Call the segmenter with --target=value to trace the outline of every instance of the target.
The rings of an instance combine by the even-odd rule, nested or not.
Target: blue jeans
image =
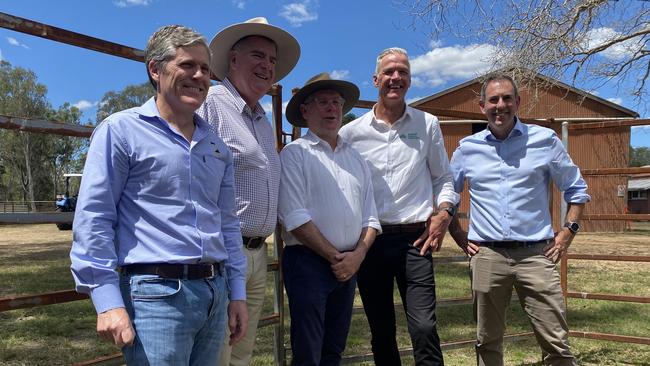
[[[216,365],[226,326],[227,286],[224,276],[218,275],[210,279],[188,280],[166,279],[153,275],[134,275],[121,275],[120,286],[126,309],[130,317],[136,333],[135,343],[122,349],[126,363],[130,365]]]
[[[292,366],[330,366],[341,365],[341,355],[344,351],[351,320],[352,311],[356,282],[356,275],[346,282],[338,282],[334,276],[329,262],[304,246],[286,246],[283,253],[282,265],[291,319],[291,330]]]

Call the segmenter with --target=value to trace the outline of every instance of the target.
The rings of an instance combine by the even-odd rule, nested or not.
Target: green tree
[[[112,91],[106,92],[100,101],[96,116],[97,123],[100,122],[110,115],[116,112],[144,104],[150,98],[155,95],[155,91],[150,83],[148,81],[141,84],[127,86],[120,92]]]
[[[85,154],[83,154],[88,144],[88,140],[84,138],[51,135],[51,149],[49,150],[48,161],[53,183],[53,191],[54,195],[62,191],[58,188],[62,186],[64,179],[62,174],[81,172],[83,169],[83,164],[85,160]],[[79,109],[66,102],[57,111],[51,110],[49,119],[55,121],[70,124],[80,124],[82,113]]]
[[[23,200],[29,202],[32,210],[36,210],[34,201],[44,196],[42,190],[38,190],[47,179],[48,173],[45,162],[47,158],[48,135],[2,130],[0,134],[0,155],[5,165],[5,175],[9,174],[6,180],[8,189],[12,189],[18,181],[22,191],[20,192]],[[47,118],[52,108],[46,98],[47,89],[44,85],[37,82],[36,76],[32,71],[17,67],[12,67],[8,62],[0,61],[0,114],[28,118]],[[12,192],[11,198],[16,199],[16,192]],[[51,187],[48,183],[45,187]]]
[[[637,147],[637,148],[630,146],[630,154],[629,167],[637,167],[646,166],[650,165],[650,148],[646,147]]]
[[[351,122],[357,118],[355,114],[350,112],[344,115],[342,121],[342,125],[346,125],[347,123]]]

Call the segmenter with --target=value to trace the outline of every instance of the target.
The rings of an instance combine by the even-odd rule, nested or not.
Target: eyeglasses
[[[338,98],[331,99],[317,98],[313,98],[312,100],[308,100],[303,104],[308,104],[314,102],[315,102],[318,107],[322,109],[328,108],[326,107],[331,104],[334,108],[338,109],[343,107],[345,100],[345,99],[340,97]]]

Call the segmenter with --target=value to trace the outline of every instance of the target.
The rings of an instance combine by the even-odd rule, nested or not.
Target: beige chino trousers
[[[247,307],[249,319],[246,336],[239,342],[232,347],[228,344],[230,336],[229,328],[226,325],[226,331],[219,361],[219,366],[248,366],[251,361],[251,357],[255,343],[257,328],[261,314],[265,296],[267,272],[267,245],[265,243],[259,248],[251,250],[243,248],[247,261],[246,287]]]
[[[568,345],[568,327],[559,276],[554,263],[543,254],[545,243],[512,249],[481,247],[479,251],[470,261],[474,299],[475,313],[477,320],[477,364],[483,366],[503,366],[503,338],[506,327],[506,310],[511,300],[513,286],[516,291],[521,305],[531,324],[538,343],[542,350],[543,364],[548,365],[577,365]]]

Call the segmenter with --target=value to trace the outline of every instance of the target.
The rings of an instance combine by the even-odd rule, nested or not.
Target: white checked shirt
[[[375,201],[381,224],[401,224],[422,222],[427,220],[434,210],[434,196],[438,206],[443,202],[457,204],[460,196],[454,191],[448,158],[438,120],[435,116],[407,106],[404,115],[391,125],[376,118],[374,108],[359,118],[343,127],[338,134],[346,140],[365,158],[372,174]]]
[[[290,143],[281,151],[282,173],[280,192],[279,217],[284,226],[282,234],[286,246],[302,244],[289,232],[311,220],[329,242],[340,251],[354,250],[364,227],[371,227],[381,231],[374,202],[370,171],[360,154],[339,137],[336,149],[332,150],[330,145],[309,131],[304,137]]]
[[[233,155],[237,214],[241,223],[242,235],[248,237],[266,237],[273,233],[276,225],[278,195],[280,176],[280,161],[276,150],[273,130],[261,105],[257,103],[253,109],[249,107],[229,80],[225,78],[223,82],[210,88],[205,102],[197,111],[210,125],[220,138],[228,145]]]

